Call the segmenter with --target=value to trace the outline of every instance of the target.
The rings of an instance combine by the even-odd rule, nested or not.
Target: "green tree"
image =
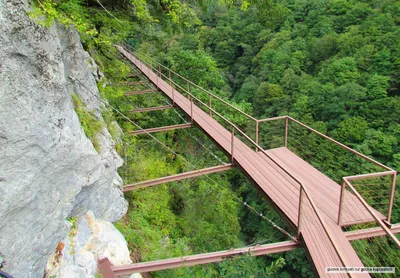
[[[368,124],[366,120],[360,117],[352,117],[344,120],[340,122],[338,127],[335,131],[334,136],[340,141],[346,144],[351,144],[362,142],[365,138],[366,132],[368,129]]]
[[[334,83],[339,86],[349,82],[357,82],[360,75],[358,71],[356,62],[353,57],[346,57],[334,61],[328,64],[323,68],[319,74],[320,79],[326,82],[330,81]]]

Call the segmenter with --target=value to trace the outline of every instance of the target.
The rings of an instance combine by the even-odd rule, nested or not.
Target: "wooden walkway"
[[[301,220],[301,243],[307,251],[314,265],[316,271],[320,277],[348,277],[350,274],[326,274],[326,267],[363,267],[362,263],[343,232],[337,224],[340,191],[341,187],[286,148],[277,148],[266,152],[287,169],[306,186],[311,198],[315,203],[328,231],[324,231],[323,227],[319,221],[316,213],[308,199],[303,200],[304,208]],[[235,136],[234,140],[233,157],[235,165],[239,166],[268,197],[271,202],[281,211],[295,228],[298,224],[300,186],[287,174],[262,152],[256,152]],[[201,129],[229,154],[231,154],[231,133],[199,107],[193,105],[192,115],[194,124]],[[188,115],[191,116],[191,102],[181,94],[164,81],[132,55],[121,47],[117,48],[131,61],[167,96],[172,100],[174,93],[174,103]],[[366,222],[372,221],[372,217],[366,220],[363,206],[355,197],[353,202],[359,210],[352,211],[352,215],[344,214],[342,219],[362,219]],[[356,277],[369,277],[368,273],[350,275]]]

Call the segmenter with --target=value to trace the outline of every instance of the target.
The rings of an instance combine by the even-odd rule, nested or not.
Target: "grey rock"
[[[113,265],[124,265],[132,263],[126,241],[122,235],[110,222],[97,220],[90,211],[80,217],[75,228],[75,236],[70,235],[63,239],[62,251],[54,254],[50,258],[47,264],[46,273],[47,277],[55,276],[58,277],[78,277],[93,278],[97,272],[97,261],[102,258],[107,257]],[[141,278],[140,273],[133,277]]]
[[[101,105],[95,80],[98,76],[98,70],[89,56],[83,49],[77,32],[73,29],[55,25],[48,29],[40,27],[31,20],[25,11],[27,7],[25,1],[11,0],[0,0],[0,250],[5,262],[4,270],[17,277],[43,277],[44,269],[49,255],[53,253],[57,245],[68,233],[70,228],[65,219],[72,215],[81,215],[91,209],[97,218],[114,221],[126,214],[127,204],[120,189],[121,180],[116,171],[123,161],[116,153],[109,132],[105,128],[98,136],[100,147],[99,154],[84,133],[74,109],[71,94],[77,93],[88,108],[101,120]],[[70,75],[83,82],[78,84],[69,79]]]

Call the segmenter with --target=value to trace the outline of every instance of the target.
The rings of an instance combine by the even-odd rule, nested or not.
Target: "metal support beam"
[[[283,252],[295,249],[299,246],[297,242],[293,241],[282,242],[250,247],[246,247],[222,251],[208,253],[188,256],[155,261],[122,266],[113,266],[112,269],[115,275],[119,276],[122,275],[128,275],[134,273],[142,273],[175,268],[186,266],[190,266],[210,263],[219,262],[234,256],[249,254],[256,256],[277,253]]]
[[[359,230],[345,232],[346,237],[349,241],[356,240],[365,239],[375,237],[385,236],[387,235],[385,231],[380,227],[374,227],[376,228],[371,228]],[[391,229],[390,230],[393,234],[397,234],[400,233],[400,225],[396,224],[398,225],[393,225]]]
[[[116,276],[112,269],[112,265],[108,258],[107,257],[99,260],[98,261],[98,267],[99,271],[104,278],[116,278]]]
[[[138,91],[126,92],[125,95],[127,96],[134,95],[138,95],[157,92],[159,91],[156,89],[147,89],[145,90]]]
[[[134,135],[145,134],[150,133],[166,131],[178,129],[180,129],[192,127],[192,124],[190,123],[184,123],[186,124],[181,124],[168,126],[160,127],[145,129],[130,132],[127,134]]]
[[[142,85],[148,83],[145,81],[131,81],[133,82],[128,81],[126,82],[121,83],[124,85]]]
[[[208,174],[222,172],[230,169],[234,166],[231,164],[227,164],[225,165],[221,165],[203,169],[192,171],[174,175],[169,176],[156,179],[123,186],[123,192],[127,192],[135,189],[148,187],[162,184],[170,182],[182,180]]]
[[[296,249],[301,247],[300,243],[293,241],[286,241],[282,242],[256,246],[239,248],[227,250],[181,257],[154,261],[133,264],[121,266],[112,266],[107,258],[99,260],[99,268],[105,278],[113,278],[117,276],[128,275],[134,273],[142,273],[195,265],[219,262],[232,257],[248,254],[254,256],[258,256],[284,252]],[[380,227],[366,229],[346,232],[344,233],[349,241],[363,239],[380,236],[386,236],[386,232]],[[391,231],[395,234],[400,232],[400,225],[394,225]],[[112,273],[106,272],[111,269]]]
[[[169,109],[173,107],[172,105],[167,105],[165,106],[152,107],[144,108],[140,108],[128,111],[130,112],[128,113],[136,113],[152,111],[157,111]]]

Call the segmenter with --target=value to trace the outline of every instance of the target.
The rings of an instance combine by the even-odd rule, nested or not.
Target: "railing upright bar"
[[[190,94],[189,92],[190,104],[190,112],[191,122],[193,125],[193,98]]]
[[[299,203],[298,215],[297,232],[297,239],[298,241],[300,236],[301,230],[301,223],[302,207],[302,202],[303,190],[303,186],[304,185],[300,184],[300,188]]]
[[[390,196],[388,212],[387,222],[390,223],[391,223],[392,212],[394,201],[396,187],[397,173],[396,171],[393,175],[392,180],[391,196]]]
[[[340,227],[341,223],[341,219],[343,211],[343,201],[345,193],[345,189],[346,185],[345,181],[343,180],[340,194],[339,201],[338,218],[337,223]]]
[[[212,97],[213,96],[209,95],[209,103],[210,111],[209,112],[211,118],[212,116]]]
[[[288,145],[288,131],[289,127],[288,122],[289,120],[287,116],[285,119],[285,133],[284,142],[284,146],[287,147]]]
[[[234,141],[235,135],[234,137],[235,132],[235,128],[236,127],[232,126],[231,139],[231,161],[233,165],[234,161]]]
[[[256,132],[255,136],[256,142],[255,140],[256,144],[259,144],[259,122],[257,119],[256,124]],[[257,146],[256,147],[256,152],[260,151],[259,150]]]

